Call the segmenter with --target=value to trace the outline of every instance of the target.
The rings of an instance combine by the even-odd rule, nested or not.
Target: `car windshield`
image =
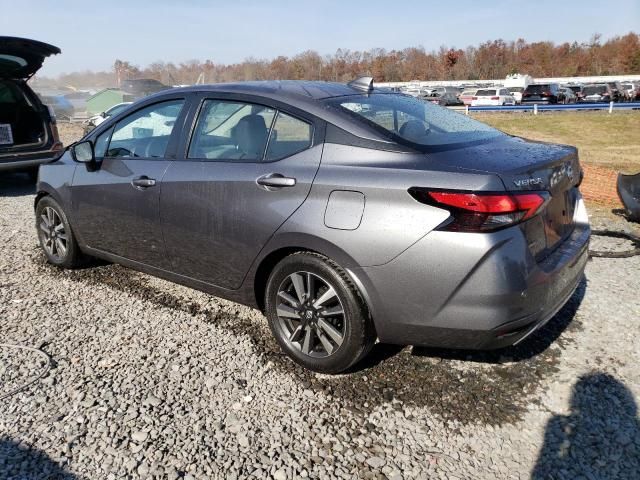
[[[330,98],[326,100],[329,104],[338,108],[357,120],[384,132],[387,136],[422,146],[431,146],[452,145],[485,140],[503,135],[499,130],[448,109],[414,97],[398,94],[370,94]]]
[[[495,96],[496,94],[496,90],[494,89],[483,89],[477,91],[476,96]]]
[[[607,91],[607,86],[605,85],[597,85],[593,86],[588,86],[584,88],[583,93],[585,95],[590,95],[606,93]]]

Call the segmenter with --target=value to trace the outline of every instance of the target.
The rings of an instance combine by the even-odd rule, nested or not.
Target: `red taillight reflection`
[[[428,192],[429,196],[437,202],[441,204],[475,212],[496,214],[499,213],[509,213],[521,211],[527,212],[522,219],[530,218],[545,201],[544,197],[537,193],[493,194],[459,193],[455,192]]]
[[[441,228],[445,230],[471,232],[481,232],[494,230],[519,223],[532,217],[538,213],[549,197],[548,192],[498,193],[480,193],[441,191],[431,191],[419,188],[413,188],[408,192],[420,202],[444,208],[450,211],[452,220]]]

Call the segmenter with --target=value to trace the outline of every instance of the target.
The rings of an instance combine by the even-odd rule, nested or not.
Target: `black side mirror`
[[[81,163],[90,163],[95,161],[94,147],[91,141],[85,141],[76,144],[72,147],[71,152],[74,160]]]

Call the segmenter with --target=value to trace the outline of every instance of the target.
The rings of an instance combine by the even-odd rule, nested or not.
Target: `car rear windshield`
[[[399,142],[420,146],[438,146],[453,145],[486,140],[503,135],[501,132],[485,124],[453,111],[411,96],[399,94],[373,94],[329,98],[326,102],[346,113],[356,120],[372,127]]]
[[[497,95],[495,89],[483,89],[477,91],[476,96],[493,96]]]
[[[575,93],[580,92],[582,88],[582,86],[570,86],[569,89],[570,89]]]
[[[538,94],[549,91],[550,89],[550,85],[548,84],[539,84],[537,85],[529,85],[526,89],[526,93]]]
[[[588,96],[589,95],[599,94],[606,93],[607,91],[607,86],[605,85],[596,85],[594,86],[586,86],[583,91],[583,94]]]
[[[518,92],[522,93],[524,90],[524,88],[522,87],[509,87],[508,89],[510,93]]]

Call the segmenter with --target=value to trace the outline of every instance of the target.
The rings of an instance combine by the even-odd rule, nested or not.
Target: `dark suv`
[[[48,44],[32,40],[12,37],[0,37],[0,172],[11,170],[25,170],[35,177],[39,164],[49,161],[60,154],[63,148],[58,135],[55,117],[50,109],[42,103],[38,97],[26,83],[41,67],[45,58],[61,52],[59,48]]]
[[[554,83],[548,84],[530,84],[524,91],[522,95],[522,104],[532,103],[543,104],[556,104],[564,99],[564,93],[560,91],[559,85]]]

